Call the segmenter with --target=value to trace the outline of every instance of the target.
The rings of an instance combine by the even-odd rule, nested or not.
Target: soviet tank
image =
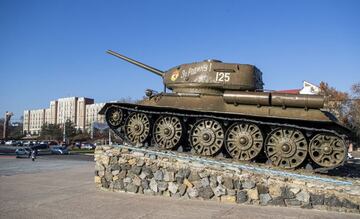
[[[109,49],[108,53],[149,71],[161,77],[166,88],[163,92],[157,92],[147,89],[145,93],[147,98],[135,104],[122,102],[108,103],[101,109],[100,114],[104,114],[108,125],[114,132],[127,143],[135,146],[150,145],[166,150],[174,150],[180,146],[184,148],[188,146],[197,154],[205,156],[216,156],[221,153],[233,159],[241,161],[258,161],[265,160],[275,166],[286,169],[291,169],[303,167],[308,164],[315,168],[330,169],[343,165],[347,156],[347,141],[349,134],[349,130],[338,122],[332,114],[322,109],[324,105],[325,97],[320,95],[289,94],[285,93],[267,92],[263,90],[262,72],[255,65],[224,63],[218,60],[209,60],[176,66],[166,71],[162,71],[117,53]]]

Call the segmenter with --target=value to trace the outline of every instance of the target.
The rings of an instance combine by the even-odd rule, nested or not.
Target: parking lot
[[[102,191],[96,188],[94,182],[94,163],[91,156],[83,155],[57,155],[41,156],[34,162],[27,158],[19,159],[12,155],[0,155],[0,218],[260,218],[359,218],[359,215],[294,208],[266,207],[230,204],[221,203],[210,201],[172,199],[168,197],[148,196],[125,193],[117,193]]]

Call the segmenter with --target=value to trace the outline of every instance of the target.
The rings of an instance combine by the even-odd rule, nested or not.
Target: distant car
[[[1,145],[4,145],[5,143],[4,139],[3,141],[2,139],[0,142]]]
[[[97,147],[93,144],[90,143],[86,143],[81,145],[81,149],[87,149],[92,150],[90,149],[94,149]]]
[[[31,149],[36,151],[36,155],[46,155],[51,154],[51,151],[49,145],[45,144],[37,144],[33,146],[32,145]]]
[[[17,148],[15,152],[16,154],[16,158],[24,157],[29,158],[31,154],[31,149],[29,148],[18,148],[18,150]]]
[[[69,154],[69,152],[67,148],[59,145],[55,145],[57,146],[52,146],[50,149],[52,154]]]

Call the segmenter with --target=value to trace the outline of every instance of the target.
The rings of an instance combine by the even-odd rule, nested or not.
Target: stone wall
[[[199,199],[244,204],[286,206],[306,208],[324,209],[359,213],[360,195],[360,186],[354,181],[353,185],[340,185],[288,177],[274,176],[270,174],[261,174],[234,168],[185,160],[167,156],[166,153],[160,152],[160,156],[152,151],[143,151],[131,150],[125,148],[106,146],[97,146],[95,153],[95,184],[102,189],[113,191],[122,191],[150,195],[158,195],[186,199]]]

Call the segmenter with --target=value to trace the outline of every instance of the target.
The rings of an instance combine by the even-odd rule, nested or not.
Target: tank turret
[[[262,74],[259,69],[252,65],[244,64],[234,64],[226,63],[216,60],[208,60],[187,64],[183,64],[172,68],[164,72],[155,68],[132,59],[108,49],[108,53],[124,60],[147,70],[161,76],[166,87],[171,90],[177,93],[197,93],[206,94],[223,93],[227,90],[249,91],[262,90],[263,88]]]

